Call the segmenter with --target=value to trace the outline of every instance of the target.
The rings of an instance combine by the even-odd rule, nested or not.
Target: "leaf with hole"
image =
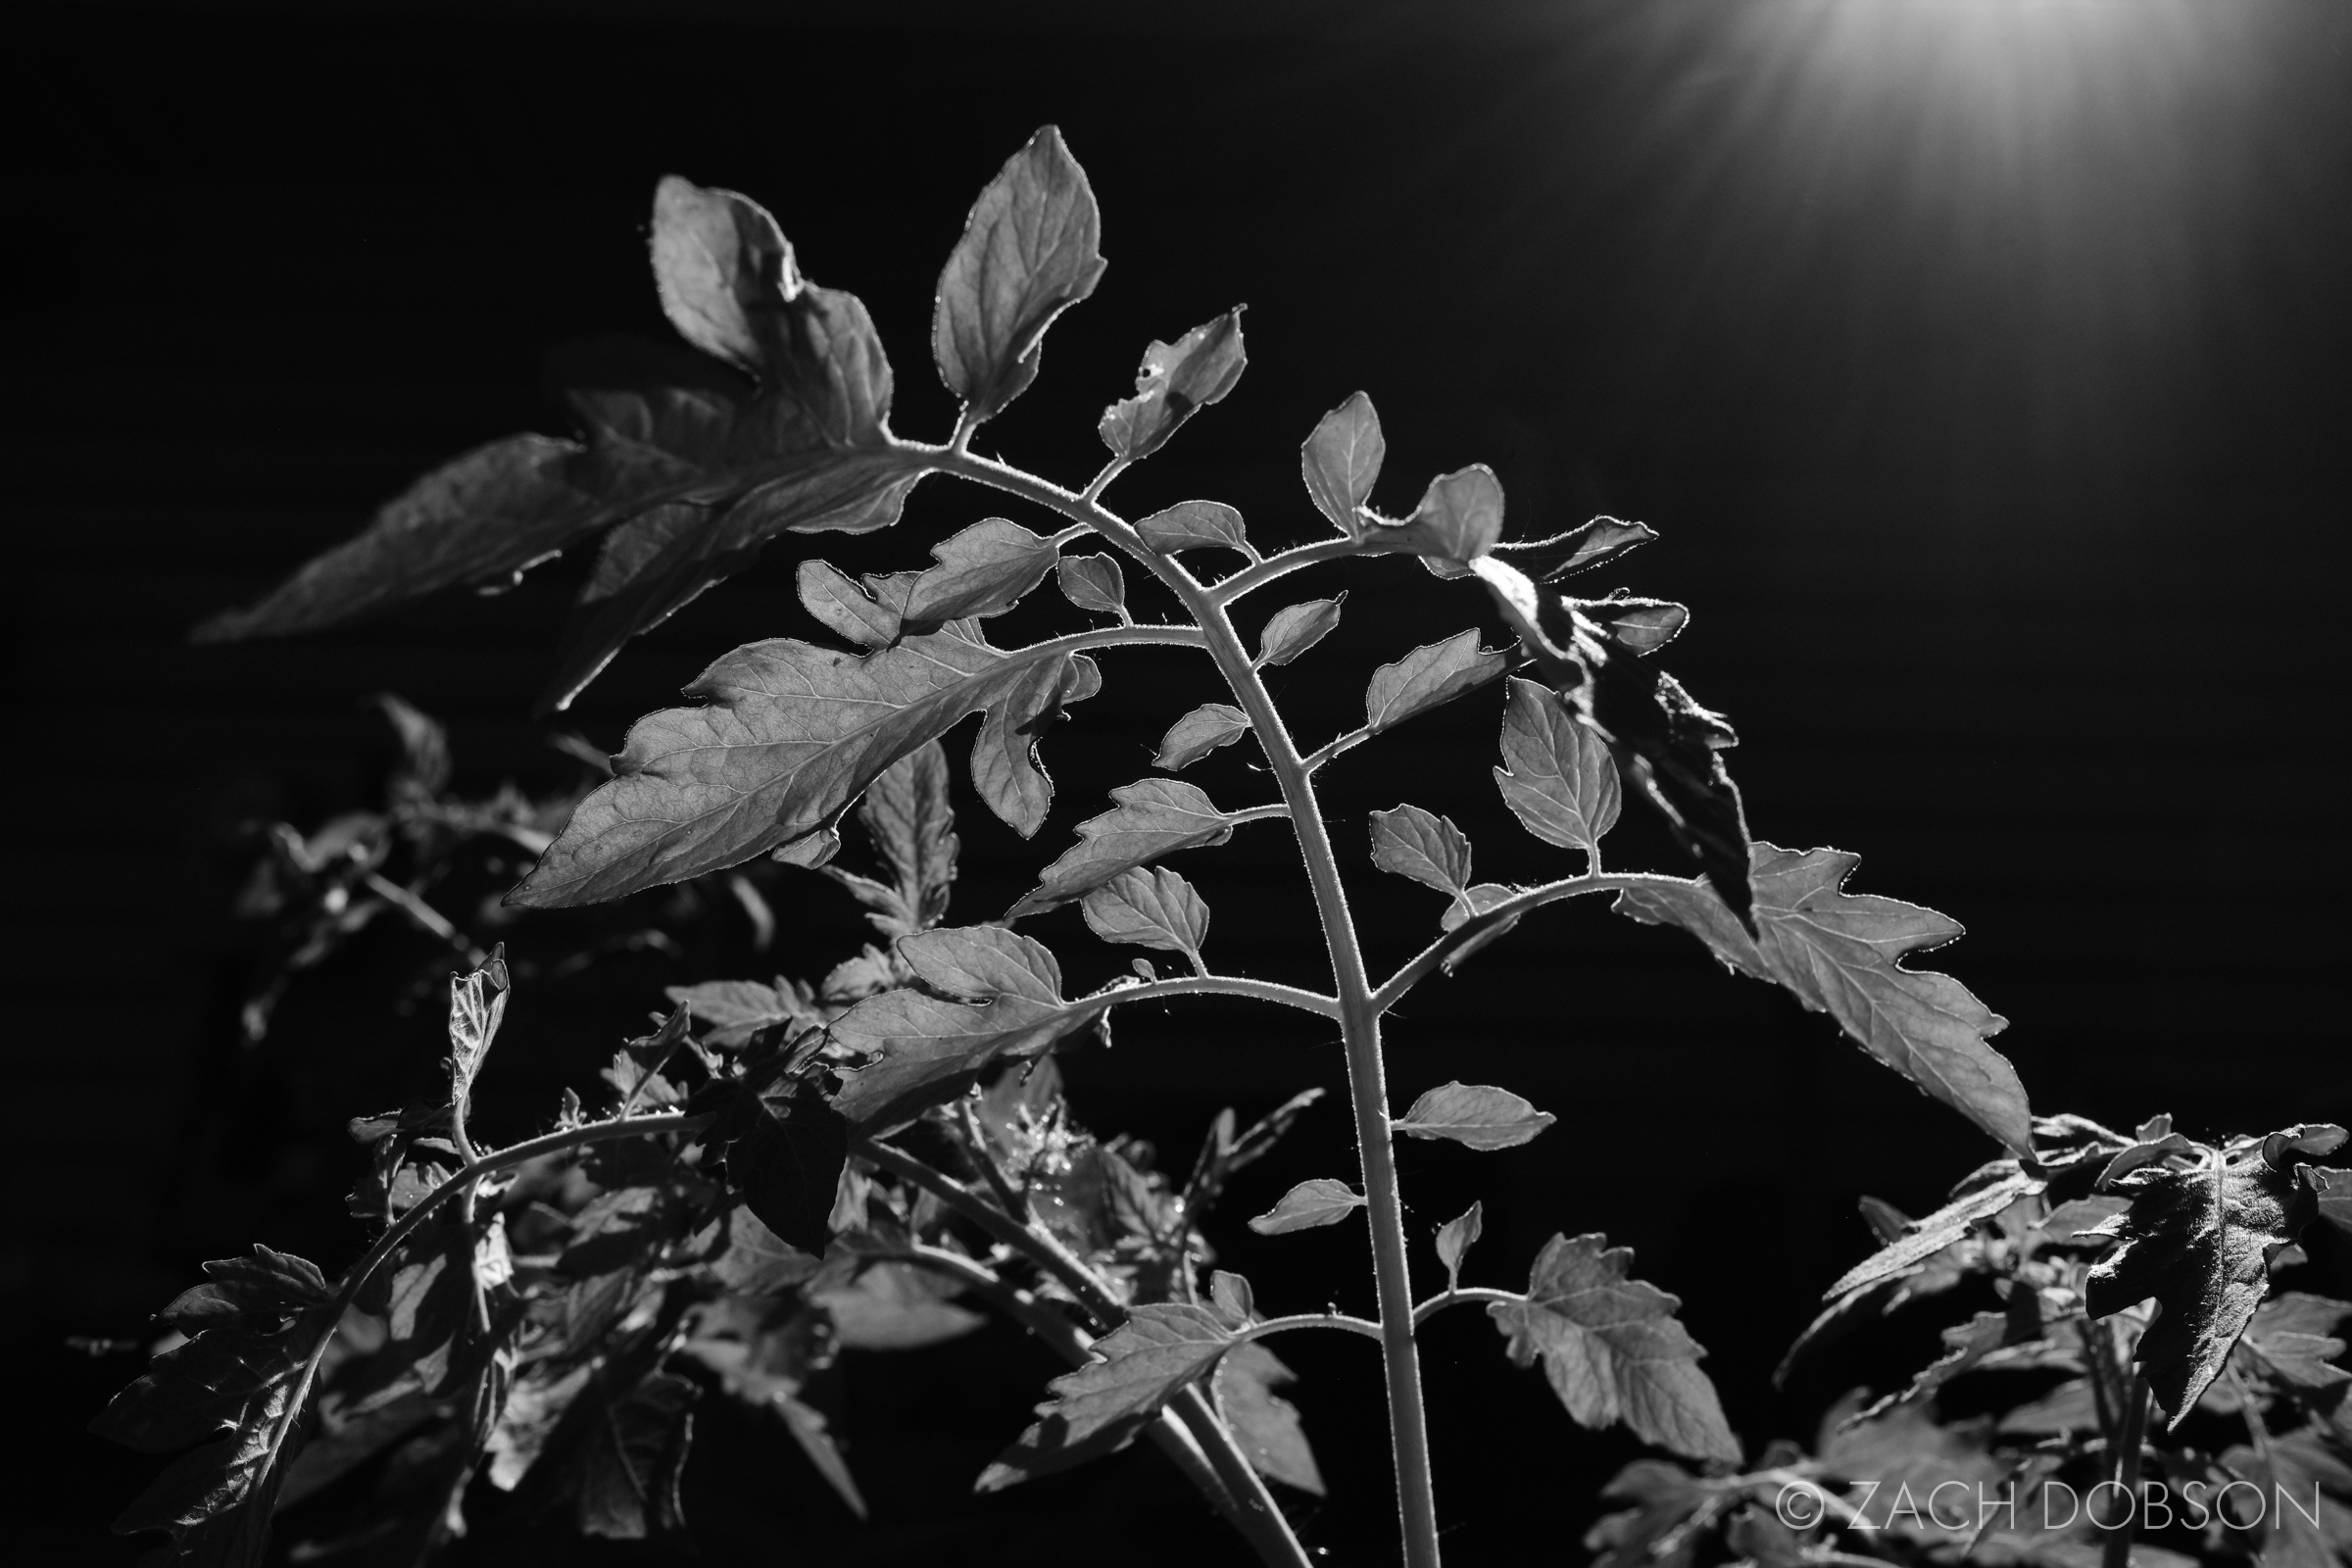
[[[1793,852],[1758,842],[1753,848],[1750,873],[1759,941],[1752,940],[1713,889],[1698,883],[1648,885],[1620,893],[1615,908],[1643,923],[1678,925],[1699,937],[1729,968],[1782,985],[1810,1009],[1828,1012],[1861,1048],[2022,1154],[2032,1152],[2031,1111],[2013,1066],[1986,1043],[2007,1024],[1957,981],[1941,973],[1905,969],[1899,960],[1908,953],[1938,947],[1962,934],[1958,922],[1915,905],[1841,890],[1859,858],[1834,849]]]
[[[1553,692],[1531,681],[1512,679],[1499,743],[1505,764],[1494,773],[1505,803],[1531,833],[1547,843],[1596,854],[1599,839],[1615,824],[1621,805],[1617,771],[1605,745]]]
[[[938,283],[933,333],[934,355],[944,383],[965,406],[972,424],[994,416],[1029,385],[1037,373],[1043,334],[1059,313],[1092,294],[1103,271],[1098,207],[1084,172],[1068,152],[1056,127],[1046,126],[1007,162],[977,199]]]
[[[1380,734],[1410,717],[1441,705],[1502,674],[1508,661],[1501,652],[1481,649],[1476,628],[1460,631],[1445,641],[1419,647],[1398,661],[1378,667],[1367,686],[1365,701],[1366,728]]]
[[[1066,599],[1081,610],[1125,616],[1123,573],[1118,562],[1106,553],[1082,556],[1062,558],[1056,569],[1058,586]]]
[[[1230,705],[1210,704],[1195,710],[1176,722],[1163,738],[1152,765],[1167,770],[1180,770],[1213,751],[1241,739],[1250,731],[1250,720],[1243,710]]]
[[[1347,535],[1358,535],[1368,525],[1359,513],[1367,504],[1385,458],[1385,440],[1370,398],[1360,390],[1323,418],[1301,449],[1302,477],[1315,507]]]
[[[1239,511],[1222,503],[1196,500],[1182,503],[1150,515],[1136,525],[1138,535],[1148,547],[1164,556],[1195,549],[1221,548],[1251,555]]]
[[[1628,1249],[1607,1247],[1605,1237],[1590,1234],[1571,1239],[1556,1235],[1537,1256],[1524,1299],[1491,1302],[1488,1311],[1506,1338],[1512,1361],[1526,1367],[1541,1358],[1553,1391],[1578,1424],[1596,1430],[1621,1421],[1639,1438],[1692,1458],[1738,1464],[1742,1452],[1723,1414],[1715,1388],[1697,1364],[1704,1351],[1677,1320],[1678,1298],[1629,1275],[1633,1255]]]
[[[1333,1179],[1312,1179],[1294,1186],[1272,1209],[1248,1221],[1250,1229],[1261,1235],[1275,1235],[1337,1224],[1368,1201],[1344,1183]]]
[[[739,863],[757,855],[826,830],[884,770],[975,710],[991,715],[976,751],[1029,730],[1050,706],[1070,700],[1070,656],[1055,643],[1010,653],[991,648],[971,627],[952,626],[860,657],[789,639],[753,644],[724,656],[686,689],[702,706],[658,711],[633,724],[612,780],[588,797],[509,902],[537,908],[595,903]],[[1047,788],[1039,778],[1032,796],[1007,818],[1022,827]],[[1002,812],[1012,805],[1000,796],[986,796]]]
[[[1271,616],[1261,634],[1258,663],[1262,666],[1278,666],[1291,662],[1317,644],[1337,626],[1346,597],[1345,591],[1336,598],[1311,601],[1287,607]]]
[[[1078,825],[1079,842],[1045,868],[1039,885],[1012,906],[1004,918],[1015,919],[1077,899],[1126,870],[1186,849],[1222,844],[1231,835],[1236,818],[1217,809],[1201,790],[1181,781],[1153,778],[1122,786],[1110,792],[1118,808]]]
[[[1466,838],[1450,820],[1409,804],[1370,813],[1372,857],[1376,866],[1459,898],[1469,886],[1471,874],[1471,848]]]
[[[1241,326],[1241,306],[1188,332],[1174,344],[1154,342],[1148,349],[1137,376],[1137,395],[1106,408],[1098,427],[1102,438],[1115,456],[1135,463],[1156,451],[1200,409],[1221,401],[1238,381],[1247,363]]]
[[[1503,1089],[1451,1082],[1421,1095],[1404,1117],[1391,1124],[1396,1132],[1427,1140],[1448,1140],[1477,1151],[1494,1151],[1526,1144],[1555,1122],[1556,1116],[1536,1109],[1530,1102]]]
[[[1198,961],[1209,922],[1209,909],[1188,881],[1170,868],[1137,868],[1125,871],[1085,896],[1081,909],[1089,928],[1104,940],[1186,954]]]
[[[980,1476],[975,1490],[990,1493],[1037,1476],[1053,1473],[1122,1448],[1181,1391],[1208,1375],[1235,1342],[1236,1326],[1220,1311],[1179,1301],[1133,1307],[1128,1321],[1093,1345],[1094,1361],[1052,1382],[1053,1398],[1037,1407],[1041,1419]]]

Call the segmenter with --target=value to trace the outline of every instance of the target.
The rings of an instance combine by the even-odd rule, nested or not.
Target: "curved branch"
[[[1450,1289],[1416,1305],[1412,1314],[1412,1322],[1416,1328],[1436,1313],[1449,1306],[1466,1302],[1523,1302],[1527,1298],[1517,1293],[1489,1288],[1468,1287]]]
[[[1166,979],[1117,987],[1079,1000],[1089,1002],[1106,998],[1119,1004],[1176,995],[1234,995],[1274,1003],[1335,1019],[1340,1016],[1340,1004],[1332,997],[1291,986],[1247,977],[1209,974]]]
[[[1287,1315],[1250,1324],[1237,1336],[1237,1343],[1245,1343],[1277,1334],[1305,1329],[1331,1329],[1354,1333],[1379,1341],[1384,1337],[1379,1323],[1343,1313],[1325,1312]]]
[[[1250,592],[1296,571],[1326,561],[1343,559],[1361,553],[1361,542],[1353,537],[1345,537],[1295,547],[1259,561],[1244,569],[1205,587],[1208,600],[1221,607],[1228,606]]]
[[[1643,888],[1690,888],[1698,885],[1695,881],[1649,873],[1590,873],[1527,889],[1442,936],[1398,970],[1372,995],[1373,1006],[1384,1012],[1392,1008],[1402,996],[1471,939],[1544,905],[1592,893]]]

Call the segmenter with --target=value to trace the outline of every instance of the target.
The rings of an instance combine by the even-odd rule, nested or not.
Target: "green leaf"
[[[1394,1131],[1421,1139],[1452,1141],[1482,1152],[1517,1147],[1532,1140],[1557,1120],[1552,1114],[1537,1110],[1527,1100],[1499,1088],[1449,1083],[1420,1095],[1405,1117],[1391,1124]]]
[[[1210,704],[1195,710],[1176,722],[1163,738],[1152,765],[1167,770],[1180,770],[1218,748],[1231,744],[1250,732],[1250,722],[1244,710],[1228,705]]]
[[[1041,1420],[981,1475],[975,1490],[992,1493],[1032,1477],[1059,1471],[1125,1446],[1183,1389],[1208,1375],[1235,1340],[1237,1330],[1222,1313],[1189,1303],[1167,1302],[1136,1306],[1127,1322],[1093,1345],[1094,1360],[1049,1385],[1054,1397],[1037,1407]]]
[[[1409,553],[1423,557],[1440,577],[1461,576],[1469,562],[1492,554],[1503,525],[1504,498],[1500,483],[1485,465],[1475,465],[1433,480],[1410,517],[1399,523],[1385,523],[1363,531],[1365,547],[1375,553]]]
[[[1410,804],[1370,813],[1372,857],[1376,866],[1458,898],[1466,891],[1471,878],[1471,848],[1465,836],[1448,820]]]
[[[1436,1236],[1436,1250],[1447,1273],[1449,1291],[1458,1290],[1460,1268],[1469,1250],[1483,1235],[1483,1202],[1475,1201],[1467,1211],[1442,1226]]]
[[[1348,536],[1361,534],[1367,525],[1359,514],[1368,501],[1385,458],[1385,440],[1370,398],[1360,390],[1323,418],[1301,449],[1302,476],[1314,506]]]
[[[1226,548],[1255,558],[1245,534],[1243,520],[1237,510],[1222,503],[1196,500],[1184,502],[1150,515],[1135,526],[1145,545],[1165,556],[1192,549]]]
[[[1071,604],[1083,610],[1120,615],[1125,613],[1123,574],[1118,562],[1106,553],[1060,559],[1057,570],[1058,587]]]
[[[905,622],[932,622],[1001,613],[1041,583],[1059,558],[1053,542],[1002,517],[986,519],[962,530],[933,548],[938,564],[923,572],[913,583],[901,612]]]
[[[1246,1343],[1230,1350],[1218,1364],[1211,1383],[1216,1406],[1252,1468],[1269,1479],[1320,1497],[1327,1492],[1296,1407],[1272,1392],[1295,1381],[1295,1374],[1259,1343]]]
[[[1098,207],[1085,174],[1067,150],[1056,127],[1039,129],[980,194],[939,280],[933,330],[934,356],[946,387],[966,405],[969,424],[991,417],[1026,389],[1037,373],[1043,334],[1059,313],[1092,294],[1103,271]]]
[[[790,639],[752,644],[719,659],[686,692],[704,706],[659,711],[632,725],[613,779],[589,796],[509,902],[542,907],[595,903],[721,868],[826,829],[887,768],[977,710],[989,713],[974,758],[993,747],[1003,769],[1004,736],[1029,736],[1050,706],[1069,699],[1075,665],[1054,643],[1009,653],[989,647],[973,627],[954,626],[859,657]],[[1035,830],[1035,793],[1021,807],[983,790],[990,803],[1017,826]]]
[[[839,1048],[873,1056],[867,1064],[847,1074],[834,1105],[863,1131],[891,1125],[930,1104],[953,1099],[1000,1058],[1034,1055],[1102,1014],[1115,996],[1102,994],[1074,1003],[1062,999],[1059,965],[1044,946],[1000,925],[934,930],[902,940],[897,951],[928,991],[895,989],[859,1003],[833,1023],[830,1037]]]
[[[1039,886],[1014,905],[1004,918],[1016,919],[1081,897],[1124,871],[1185,849],[1222,844],[1231,835],[1235,818],[1218,810],[1202,791],[1182,781],[1154,778],[1121,786],[1110,792],[1118,808],[1078,825],[1079,842],[1044,869]]]
[[[1537,1257],[1524,1299],[1490,1303],[1489,1312],[1506,1338],[1513,1362],[1528,1367],[1540,1357],[1555,1394],[1579,1424],[1595,1430],[1621,1421],[1640,1438],[1690,1457],[1738,1464],[1742,1450],[1725,1420],[1714,1386],[1696,1364],[1704,1352],[1676,1319],[1679,1298],[1630,1277],[1631,1250],[1607,1248],[1605,1237],[1591,1233],[1574,1239],[1556,1235]]]
[[[887,937],[905,936],[936,925],[948,909],[959,848],[950,791],[948,765],[943,749],[934,741],[915,750],[884,771],[868,789],[859,808],[859,818],[891,878],[892,906],[876,912],[875,923]]]
[[[802,289],[792,248],[771,216],[752,200],[731,191],[703,188],[672,174],[657,186],[651,231],[652,260],[660,300],[674,328],[697,348],[757,375],[791,354],[788,304]]]
[[[1336,628],[1346,597],[1345,591],[1336,597],[1289,606],[1272,615],[1261,632],[1258,663],[1262,666],[1280,666],[1295,661]]]
[[[1188,881],[1175,871],[1164,868],[1138,868],[1123,872],[1084,897],[1082,911],[1089,927],[1102,940],[1187,954],[1198,963],[1208,925],[1209,909]]]
[[[1440,705],[1497,676],[1508,664],[1503,653],[1480,649],[1478,631],[1472,627],[1441,642],[1419,647],[1398,661],[1378,667],[1366,689],[1366,726],[1373,734],[1382,733],[1412,716]]]
[[[1238,381],[1247,363],[1240,320],[1243,307],[1238,307],[1188,332],[1173,345],[1154,341],[1148,349],[1137,376],[1137,395],[1106,408],[1098,427],[1112,455],[1135,463],[1160,448],[1196,411],[1222,400]]]
[[[2110,1224],[2119,1242],[2088,1274],[2084,1298],[2090,1317],[2103,1318],[2153,1297],[2163,1309],[2137,1342],[2136,1359],[2172,1427],[2177,1427],[2218,1374],[2269,1290],[2269,1257],[2293,1241],[2317,1211],[2316,1183],[2303,1177],[2310,1167],[2297,1152],[2327,1153],[2345,1140],[2341,1128],[2295,1129],[2269,1158],[2263,1144],[2245,1140],[2226,1150],[2200,1148],[2195,1167],[2184,1170],[2150,1165],[2121,1178],[2118,1185],[2132,1195],[2131,1209]]]
[[[1825,1294],[1825,1300],[1842,1298],[1914,1273],[1949,1246],[1965,1237],[1980,1223],[1999,1215],[2018,1202],[2044,1191],[2042,1180],[2024,1171],[2015,1160],[1997,1161],[1967,1181],[1941,1208],[1916,1221],[1906,1222],[1907,1228],[1879,1251],[1841,1276]]]
[[[1261,1235],[1274,1235],[1336,1224],[1368,1201],[1344,1183],[1333,1179],[1312,1179],[1293,1187],[1270,1211],[1248,1221],[1250,1229]]]
[[[1907,953],[1938,947],[1962,934],[1959,924],[1932,910],[1886,898],[1844,894],[1842,886],[1859,858],[1834,849],[1792,852],[1762,843],[1753,846],[1749,875],[1760,941],[1752,941],[1714,890],[1696,883],[1645,887],[1621,893],[1615,908],[1643,923],[1679,925],[1698,936],[1728,966],[1750,976],[1779,983],[1810,1009],[1829,1012],[1864,1050],[2020,1153],[2032,1153],[2032,1115],[2013,1066],[1985,1042],[2007,1024],[1947,974],[1904,969],[1899,961]]]
[[[1589,732],[1556,694],[1533,682],[1513,678],[1508,684],[1509,696],[1500,739],[1504,765],[1494,772],[1504,801],[1530,832],[1546,843],[1597,854],[1598,841],[1615,824],[1621,805],[1617,771],[1604,743]]]
[[[510,992],[510,981],[501,947],[481,968],[462,978],[452,975],[449,1026],[451,1045],[450,1064],[453,1102],[462,1103],[469,1093],[471,1083],[499,1030]]]
[[[1658,536],[1644,524],[1599,515],[1575,528],[1541,541],[1496,544],[1494,551],[1535,581],[1546,584],[1601,564],[1642,544],[1654,540]]]

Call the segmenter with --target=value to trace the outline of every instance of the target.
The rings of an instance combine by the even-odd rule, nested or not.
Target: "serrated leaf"
[[[1367,1200],[1344,1183],[1333,1179],[1312,1179],[1293,1187],[1270,1211],[1247,1221],[1250,1228],[1260,1235],[1276,1235],[1340,1223],[1357,1208],[1365,1206]]]
[[[1714,1386],[1696,1364],[1704,1352],[1676,1319],[1679,1298],[1629,1276],[1632,1250],[1607,1247],[1605,1237],[1591,1233],[1574,1239],[1556,1235],[1536,1258],[1524,1299],[1489,1303],[1489,1312],[1506,1338],[1512,1361],[1524,1368],[1540,1358],[1555,1393],[1578,1424],[1596,1430],[1621,1421],[1641,1439],[1693,1458],[1738,1464],[1741,1446],[1726,1422]]]
[[[657,186],[650,238],[653,266],[660,301],[672,325],[695,347],[756,374],[790,353],[788,304],[802,288],[792,248],[769,214],[748,198],[731,191],[705,188],[671,174]]]
[[[1321,1497],[1326,1490],[1296,1407],[1272,1392],[1295,1381],[1295,1374],[1259,1343],[1238,1345],[1219,1361],[1211,1382],[1216,1405],[1252,1468],[1267,1478]]]
[[[946,387],[965,404],[972,423],[994,416],[1030,384],[1037,371],[1043,333],[1061,311],[1091,295],[1103,271],[1099,214],[1089,182],[1054,126],[1045,126],[1005,165],[979,196],[938,284],[933,334],[934,357]]]
[[[1167,1302],[1136,1306],[1126,1323],[1094,1344],[1094,1361],[1052,1382],[1054,1397],[1037,1408],[1042,1419],[979,1477],[975,1490],[991,1493],[1029,1478],[1057,1471],[1121,1448],[1184,1388],[1207,1375],[1235,1341],[1235,1329],[1221,1313],[1189,1303]]]
[[[1387,523],[1366,529],[1361,536],[1368,551],[1420,555],[1441,577],[1461,576],[1467,563],[1492,554],[1503,526],[1504,495],[1494,473],[1484,465],[1475,465],[1433,479],[1410,517],[1399,523]]]
[[[1436,1250],[1447,1273],[1449,1291],[1458,1289],[1460,1269],[1469,1250],[1483,1235],[1483,1202],[1475,1201],[1467,1211],[1442,1226],[1436,1236]]]
[[[985,1321],[980,1315],[948,1299],[955,1288],[928,1271],[896,1262],[882,1262],[863,1270],[852,1284],[815,1294],[811,1298],[831,1315],[835,1342],[848,1348],[896,1351],[916,1349],[959,1338],[978,1329]]]
[[[740,1048],[763,1029],[781,1026],[792,1032],[824,1022],[812,1000],[793,982],[779,977],[776,984],[745,980],[724,980],[665,988],[665,995],[674,1004],[688,1007],[697,1022],[710,1026],[702,1041],[712,1048]]]
[[[1448,819],[1410,804],[1370,813],[1372,858],[1377,867],[1408,878],[1458,898],[1466,891],[1471,878],[1471,848],[1465,836]]]
[[[987,616],[1003,612],[1041,583],[1059,558],[1053,542],[999,516],[971,525],[934,547],[932,554],[938,563],[913,581],[901,614],[908,622],[938,622],[969,616]]]
[[[885,934],[894,938],[936,925],[949,906],[960,844],[956,834],[947,761],[943,749],[934,741],[915,750],[877,776],[859,807],[859,818],[891,877],[897,905],[888,920],[876,920]]]
[[[1106,553],[1062,558],[1056,569],[1058,586],[1070,603],[1083,610],[1123,615],[1125,612],[1123,574],[1118,562]]]
[[[1188,332],[1173,345],[1154,341],[1147,351],[1137,376],[1137,396],[1107,407],[1100,422],[1099,433],[1114,456],[1133,462],[1142,460],[1162,446],[1195,412],[1222,400],[1238,381],[1247,363],[1241,327],[1242,307],[1238,307]]]
[[[1743,974],[1779,983],[1810,1009],[1829,1012],[1863,1049],[2015,1151],[2032,1152],[2032,1118],[2023,1087],[2010,1063],[1985,1042],[2007,1025],[1957,981],[1938,972],[1906,970],[1899,961],[1907,953],[1938,947],[1962,934],[1958,923],[1926,908],[1885,898],[1841,891],[1859,858],[1834,849],[1792,852],[1760,842],[1753,846],[1749,876],[1760,942],[1751,940],[1712,888],[1692,883],[1621,892],[1616,909],[1645,923],[1678,925],[1699,937],[1727,965]]]
[[[1335,598],[1311,601],[1283,608],[1271,617],[1261,633],[1258,660],[1260,666],[1278,666],[1291,662],[1310,649],[1337,627],[1346,597],[1345,591]]]
[[[1176,722],[1163,738],[1152,765],[1167,770],[1180,770],[1217,749],[1241,739],[1250,731],[1250,720],[1243,710],[1230,705],[1210,704],[1195,710]]]
[[[1508,662],[1503,654],[1479,647],[1479,633],[1472,627],[1440,642],[1417,648],[1399,661],[1378,667],[1367,686],[1365,702],[1366,727],[1373,733],[1382,733],[1415,714],[1436,707],[1501,674]]]
[[[874,1058],[847,1075],[834,1104],[853,1123],[866,1130],[893,1124],[928,1104],[952,1099],[1000,1059],[1035,1054],[1100,1016],[1113,999],[1100,996],[1073,1003],[1062,1000],[1059,965],[1044,946],[1000,925],[937,930],[902,940],[897,951],[929,992],[900,988],[860,1002],[830,1026],[835,1045]]]
[[[1529,831],[1549,844],[1596,853],[1599,839],[1614,825],[1620,811],[1620,789],[1616,768],[1604,743],[1551,691],[1533,682],[1514,678],[1508,682],[1508,699],[1500,742],[1504,764],[1494,773],[1503,800]]]
[[[812,616],[847,640],[864,648],[882,648],[899,638],[901,615],[827,562],[811,559],[802,562],[797,569],[797,591],[803,604]]]
[[[1367,504],[1385,458],[1385,439],[1370,398],[1360,391],[1324,416],[1301,449],[1302,477],[1316,508],[1345,533],[1351,536],[1361,533],[1367,524],[1358,513]]]
[[[1085,896],[1081,908],[1088,927],[1103,940],[1188,954],[1197,960],[1205,940],[1210,911],[1189,882],[1178,873],[1166,868],[1130,868]]]
[[[1451,1082],[1419,1096],[1405,1117],[1392,1123],[1393,1131],[1421,1139],[1452,1141],[1482,1152],[1517,1147],[1531,1141],[1557,1120],[1551,1113],[1539,1111],[1526,1100],[1503,1089]]]
[[[1189,784],[1169,779],[1147,779],[1111,790],[1117,808],[1078,824],[1079,842],[1044,869],[1039,886],[1013,906],[1004,918],[1015,919],[1077,899],[1125,871],[1184,849],[1221,844],[1232,834],[1234,817],[1219,811],[1202,791]]]
[[[2089,1272],[2084,1296],[2090,1317],[2103,1318],[2153,1297],[2163,1309],[2139,1340],[2135,1357],[2171,1426],[2178,1426],[2221,1370],[2269,1289],[2269,1253],[2291,1243],[2318,1210],[2314,1185],[2300,1174],[2309,1167],[2286,1151],[2275,1165],[2259,1144],[2229,1151],[2200,1148],[2198,1165],[2185,1171],[2152,1165],[2126,1178],[2132,1204],[2115,1225],[2117,1244]]]
[[[1966,1236],[1975,1226],[2003,1212],[2022,1200],[2041,1193],[2045,1183],[2006,1160],[1991,1180],[1968,1185],[1942,1207],[1919,1220],[1907,1222],[1908,1229],[1874,1255],[1845,1272],[1825,1294],[1825,1299],[1836,1299],[1910,1274],[1945,1249]]]
[[[1494,551],[1537,582],[1549,583],[1595,566],[1658,536],[1648,526],[1604,515],[1542,541],[1497,544]]]
[[[1603,1516],[1583,1537],[1584,1547],[1595,1554],[1592,1568],[1692,1568],[1701,1537],[1699,1532],[1683,1528],[1700,1506],[1715,1499],[1720,1493],[1672,1463],[1642,1458],[1628,1465],[1601,1492],[1605,1498],[1636,1501],[1636,1508]]]
[[[1184,502],[1150,515],[1136,525],[1138,535],[1147,546],[1165,556],[1192,549],[1224,548],[1251,556],[1239,511],[1222,503],[1196,500]]]
[[[1093,696],[1102,686],[1098,666],[1083,655],[1069,655],[1034,664],[1005,685],[986,710],[971,757],[971,782],[985,804],[1024,838],[1033,836],[1042,825],[1051,807],[1052,787],[1037,759],[1037,749],[1047,729],[1061,718],[1067,706]]]
[[[702,706],[658,711],[633,724],[612,780],[582,801],[563,832],[509,901],[528,906],[560,906],[604,901],[738,863],[754,856],[826,830],[882,771],[976,710],[990,713],[981,744],[1035,722],[1011,698],[1067,700],[1071,682],[1038,674],[1041,662],[1068,666],[1069,656],[1052,643],[1010,654],[989,647],[972,628],[951,626],[861,657],[788,639],[748,645],[718,660],[686,689]]]

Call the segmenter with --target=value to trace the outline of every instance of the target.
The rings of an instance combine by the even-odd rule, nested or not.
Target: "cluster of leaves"
[[[1781,1568],[1856,1553],[1896,1561],[2081,1568],[2113,1555],[2117,1535],[2143,1568],[2249,1560],[2270,1568],[2326,1568],[2352,1555],[2352,1373],[2339,1366],[2352,1300],[2294,1288],[2313,1267],[2299,1237],[2327,1217],[2352,1238],[2346,1174],[2315,1163],[2345,1146],[2342,1128],[2311,1125],[2206,1146],[2157,1116],[2128,1136],[2068,1115],[2038,1122],[2038,1154],[1996,1161],[1970,1175],[1941,1209],[1914,1222],[1874,1199],[1863,1207],[1884,1248],[1840,1278],[1781,1370],[1877,1320],[1938,1298],[1987,1304],[1942,1332],[1945,1351],[1898,1391],[1872,1401],[1857,1391],[1826,1416],[1813,1455],[1778,1443],[1752,1471],[1700,1476],[1660,1460],[1637,1461],[1610,1488],[1633,1507],[1602,1520],[1587,1542],[1606,1568],[1695,1563],[1713,1551]]]

